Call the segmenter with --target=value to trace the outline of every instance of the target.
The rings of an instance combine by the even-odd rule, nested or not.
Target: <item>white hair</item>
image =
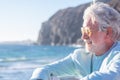
[[[103,31],[105,31],[107,27],[112,27],[113,31],[113,34],[112,39],[116,41],[116,40],[120,40],[120,13],[118,12],[107,4],[100,2],[98,2],[93,4],[85,10],[83,18],[84,20],[88,19],[92,19],[92,22],[97,21],[99,25],[99,29]]]

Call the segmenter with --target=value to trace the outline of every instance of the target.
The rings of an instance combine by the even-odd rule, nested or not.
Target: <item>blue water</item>
[[[34,69],[38,67],[41,67],[47,64],[60,59],[68,55],[73,52],[76,48],[75,47],[63,46],[46,46],[30,45],[10,45],[10,44],[8,45],[4,44],[3,46],[1,43],[0,48],[0,80],[29,80],[30,77]]]

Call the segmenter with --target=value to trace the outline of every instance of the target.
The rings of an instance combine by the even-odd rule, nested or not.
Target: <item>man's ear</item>
[[[113,31],[112,27],[107,27],[107,32],[106,30],[107,36],[112,37],[113,33]]]

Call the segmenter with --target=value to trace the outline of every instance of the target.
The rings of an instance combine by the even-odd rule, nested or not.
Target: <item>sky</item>
[[[18,41],[29,40],[36,41],[38,37],[39,32],[41,27],[42,22],[43,22],[47,21],[50,17],[58,11],[58,10],[63,9],[70,7],[75,7],[79,5],[87,2],[91,2],[93,0],[0,0],[0,42],[9,41]]]

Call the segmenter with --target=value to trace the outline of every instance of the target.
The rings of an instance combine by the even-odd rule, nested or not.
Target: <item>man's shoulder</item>
[[[112,51],[120,51],[120,41],[119,41],[115,43],[115,47],[113,47]]]
[[[120,41],[118,41],[117,43],[117,47],[118,45],[120,48]]]
[[[89,54],[89,51],[88,53],[84,47],[80,47],[82,48],[75,49],[73,53],[74,54]]]
[[[115,45],[115,47],[113,47],[108,57],[111,58],[113,58],[117,56],[120,57],[120,42],[117,42]]]
[[[87,57],[91,55],[90,53],[85,50],[85,48],[81,48],[74,50],[74,52],[72,53],[72,57],[73,56],[77,58],[78,57],[82,58],[83,57]]]

